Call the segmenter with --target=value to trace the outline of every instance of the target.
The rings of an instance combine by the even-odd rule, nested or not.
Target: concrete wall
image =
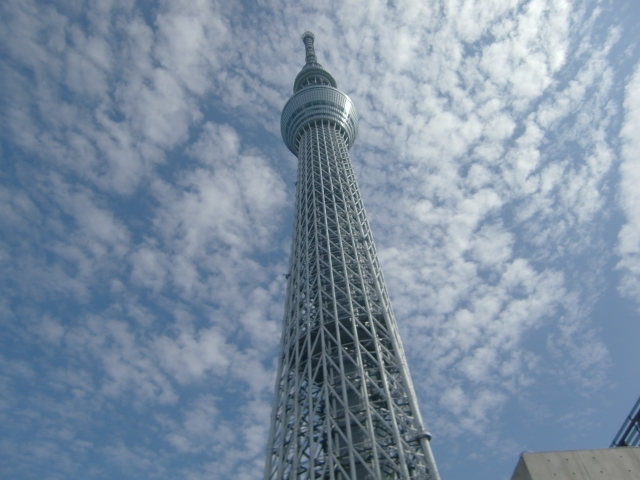
[[[510,480],[640,480],[640,447],[621,447],[595,450],[585,450],[533,453],[523,453]]]

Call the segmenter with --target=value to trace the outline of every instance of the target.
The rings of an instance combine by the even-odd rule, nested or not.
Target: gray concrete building
[[[511,480],[640,480],[640,448],[634,447],[623,447],[592,450],[559,451],[534,453],[526,452],[521,455]]]

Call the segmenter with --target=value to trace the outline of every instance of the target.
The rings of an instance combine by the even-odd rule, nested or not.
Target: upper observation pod
[[[355,141],[358,131],[358,115],[351,99],[337,88],[336,82],[332,75],[318,63],[314,48],[314,33],[307,31],[301,36],[305,47],[306,64],[297,76],[294,83],[294,94],[284,106],[281,118],[281,134],[286,145],[296,156],[298,152],[298,143],[305,128],[313,122],[325,122],[336,126],[344,137],[349,149]]]

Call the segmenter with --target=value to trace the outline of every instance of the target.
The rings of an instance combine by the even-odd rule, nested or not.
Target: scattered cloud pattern
[[[474,0],[307,2],[285,0],[242,2],[101,0],[90,2],[7,0],[0,5],[0,273],[0,475],[4,478],[115,478],[256,479],[262,474],[280,332],[291,229],[296,161],[279,138],[279,116],[304,58],[299,33],[314,30],[318,57],[358,107],[361,131],[352,155],[419,397],[443,478],[508,478],[521,451],[607,446],[620,422],[639,391],[628,380],[640,358],[630,339],[638,335],[640,277],[640,54],[636,35],[640,11],[632,2],[548,0]]]

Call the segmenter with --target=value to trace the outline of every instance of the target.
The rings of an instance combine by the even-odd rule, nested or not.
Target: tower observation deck
[[[281,133],[286,146],[299,159],[293,234],[285,311],[264,479],[355,480],[409,479],[440,480],[430,446],[430,435],[425,430],[363,204],[348,154],[358,134],[358,114],[350,98],[338,89],[333,76],[317,62],[312,32],[302,34],[307,62],[295,79],[294,94],[285,105],[281,118]]]

